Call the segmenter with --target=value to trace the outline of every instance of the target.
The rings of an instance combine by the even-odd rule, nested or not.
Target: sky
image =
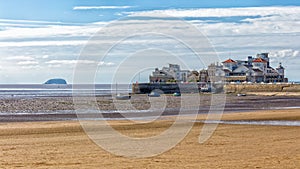
[[[272,66],[276,67],[281,61],[286,70],[286,76],[292,81],[300,81],[299,71],[300,57],[300,1],[296,0],[253,0],[245,1],[229,0],[225,1],[215,0],[206,1],[202,0],[197,1],[193,0],[153,0],[149,1],[127,0],[109,0],[104,1],[94,0],[46,0],[12,0],[8,1],[0,0],[0,84],[43,83],[51,78],[63,78],[72,83],[74,76],[74,69],[78,61],[87,65],[95,63],[90,60],[80,57],[91,38],[109,24],[116,24],[121,19],[124,27],[113,28],[103,33],[106,38],[99,44],[111,43],[125,34],[125,27],[132,30],[145,29],[141,24],[141,20],[146,22],[150,19],[140,16],[163,16],[167,23],[173,17],[179,18],[197,28],[209,41],[220,61],[230,58],[238,60],[245,59],[250,55],[254,56],[258,53],[269,52]],[[169,63],[175,62],[184,67],[185,63],[189,69],[199,70],[208,66],[194,61],[192,56],[188,55],[182,60],[173,59],[177,53],[190,51],[179,51],[170,48],[173,44],[166,40],[162,40],[158,36],[154,41],[160,46],[145,44],[152,40],[147,37],[138,37],[138,39],[129,39],[127,46],[117,45],[106,58],[97,63],[98,68],[94,83],[111,83],[111,78],[118,68],[120,71],[120,82],[147,81],[153,67],[144,65],[148,63],[160,68]],[[140,67],[141,71],[134,74],[126,67],[135,67]],[[165,50],[143,51],[152,47],[162,48]],[[166,27],[157,27],[152,30],[158,32]],[[133,56],[125,62],[123,56]],[[134,19],[123,20],[126,17],[133,17]],[[187,37],[193,38],[202,36],[196,35]],[[189,31],[181,31],[188,35]],[[124,68],[119,69],[122,63]],[[163,59],[164,55],[169,55]],[[127,27],[130,23],[131,27]]]

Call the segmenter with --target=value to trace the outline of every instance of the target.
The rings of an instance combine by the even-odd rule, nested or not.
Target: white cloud
[[[123,14],[119,12],[114,13],[115,16],[123,16]]]
[[[78,63],[89,64],[93,64],[96,62],[89,60],[51,60],[45,63],[48,64],[74,64]]]
[[[24,23],[29,24],[33,24],[31,23],[38,24],[62,24],[62,22],[53,22],[45,21],[29,20],[20,20],[4,19],[0,19],[0,22],[3,23],[15,23],[26,24]]]
[[[141,16],[139,15],[146,16],[163,16],[186,17],[224,17],[245,16],[261,16],[278,15],[299,14],[300,12],[300,7],[296,6],[290,6],[286,7],[255,7],[233,8],[213,8],[191,9],[178,9],[156,10],[147,11],[131,12],[123,12],[132,16]]]
[[[286,58],[284,59],[291,58],[300,57],[300,51],[298,50],[289,49],[285,49],[285,50],[274,51],[270,52],[270,57],[277,58]]]
[[[116,64],[112,62],[102,62],[104,61],[97,62],[93,60],[51,60],[44,63],[48,64],[52,66],[63,65],[74,65],[75,67],[75,64],[96,64],[100,66],[100,65],[103,66],[112,66]]]
[[[101,9],[125,9],[132,8],[135,6],[77,6],[73,7],[73,10],[86,10]]]
[[[38,56],[35,58],[44,59],[50,58],[49,57],[49,55],[41,55],[43,56]]]
[[[209,36],[245,35],[254,34],[279,33],[299,33],[300,17],[300,6],[289,6],[287,7],[257,7],[235,8],[214,8],[192,9],[178,9],[156,10],[148,11],[128,12],[124,12],[130,16],[148,16],[167,17],[169,16],[182,18],[187,17],[194,17],[193,21],[187,21],[195,25],[204,33]],[[249,17],[240,21],[236,19],[230,22],[222,22],[222,17]],[[221,18],[217,21],[201,19],[201,17],[214,17]]]
[[[0,42],[0,47],[26,47],[35,46],[33,47],[45,46],[49,47],[50,46],[65,46],[70,45],[74,46],[79,45],[83,45],[87,43],[87,40],[69,40],[58,41],[60,40],[54,41],[49,41],[43,40],[45,41],[33,41],[15,42]]]
[[[31,61],[27,60],[29,61],[23,61],[17,62],[17,65],[26,65],[24,66],[29,65],[36,65],[40,64],[36,61]]]
[[[38,65],[24,65],[26,66],[21,66],[22,69],[27,69],[31,70],[36,69],[38,69],[42,68]]]
[[[27,61],[25,60],[30,61],[36,60],[32,57],[30,56],[14,56],[6,58],[6,60],[11,60],[16,61],[23,60]]]
[[[102,26],[99,24],[92,24],[79,26],[59,25],[51,25],[36,27],[33,28],[29,25],[24,24],[23,27],[6,27],[4,31],[0,31],[0,39],[7,39],[11,40],[14,39],[35,38],[45,38],[66,37],[78,37],[76,36],[85,37],[89,37],[99,30]]]
[[[112,62],[104,62],[102,61],[97,64],[100,66],[114,66],[116,64]]]

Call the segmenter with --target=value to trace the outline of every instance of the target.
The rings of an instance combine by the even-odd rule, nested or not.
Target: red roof
[[[223,62],[221,63],[235,63],[237,62],[231,59],[229,59]]]
[[[259,58],[257,58],[252,61],[254,62],[268,62],[264,60],[265,59]]]

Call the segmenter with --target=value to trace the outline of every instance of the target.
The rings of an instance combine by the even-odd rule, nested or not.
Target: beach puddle
[[[300,109],[300,106],[292,106],[290,107],[272,107],[271,109],[279,110],[286,109]]]
[[[234,121],[211,121],[197,120],[196,122],[206,123],[211,124],[225,124],[242,125],[256,125],[273,126],[299,126],[300,128],[300,121],[289,121],[277,120],[273,120],[255,121],[238,120]]]

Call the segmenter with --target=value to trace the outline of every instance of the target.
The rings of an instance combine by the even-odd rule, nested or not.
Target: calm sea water
[[[1,84],[0,87],[0,97],[55,97],[67,97],[72,96],[73,92],[80,92],[86,94],[105,95],[109,95],[117,93],[130,93],[131,91],[131,85],[125,84],[105,84],[85,85],[83,84],[74,86],[70,84],[65,85],[47,84],[12,84],[14,85],[8,84]]]

